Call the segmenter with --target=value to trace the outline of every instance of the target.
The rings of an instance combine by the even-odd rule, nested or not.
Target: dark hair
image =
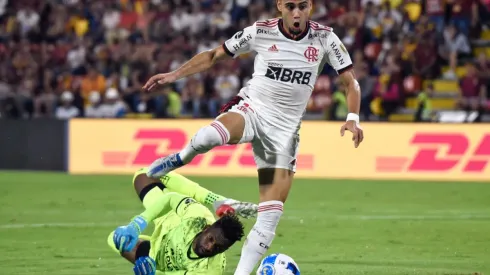
[[[240,241],[244,235],[244,226],[236,215],[232,214],[228,214],[223,216],[211,226],[215,228],[220,229],[223,235],[224,242],[222,245],[228,248],[232,246],[236,241]]]

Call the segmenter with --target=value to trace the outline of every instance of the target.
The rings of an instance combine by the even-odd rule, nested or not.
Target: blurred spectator
[[[437,32],[442,33],[445,23],[445,0],[425,0],[425,13],[428,17],[429,21],[435,25],[435,28]]]
[[[386,1],[382,6],[382,8],[380,12],[379,13],[379,21],[381,22],[383,30],[383,34],[388,34],[392,31],[396,31],[398,26],[400,26],[402,22],[403,18],[401,14],[398,10],[392,8],[391,3],[390,1]]]
[[[72,118],[78,117],[80,113],[79,109],[73,105],[74,96],[73,96],[72,92],[68,91],[66,91],[62,93],[61,98],[61,105],[56,108],[55,118],[60,119],[64,119],[64,120]]]
[[[182,103],[179,94],[169,86],[166,86],[163,91],[163,94],[165,97],[166,104],[165,117],[176,118],[180,117],[182,109]]]
[[[145,114],[149,115],[154,114],[158,117],[165,117],[165,114],[160,114],[163,112],[159,112],[157,107],[156,105],[158,100],[156,100],[152,97],[146,93],[142,93],[140,96],[139,101],[136,108],[136,112],[139,114]]]
[[[399,83],[396,82],[396,78],[390,76],[389,79],[385,84],[378,80],[374,90],[374,96],[380,98],[382,107],[384,111],[383,117],[386,119],[400,107],[401,101],[401,89]]]
[[[437,77],[440,73],[440,69],[437,63],[437,47],[434,39],[429,36],[425,36],[420,39],[411,58],[412,64],[413,73],[418,76],[422,77],[426,79],[433,79]]]
[[[89,104],[86,106],[85,111],[85,117],[92,118],[100,118],[104,117],[104,111],[102,107],[102,102],[100,93],[97,91],[92,91],[89,96]]]
[[[120,96],[117,90],[113,88],[110,88],[106,91],[105,96],[105,101],[100,108],[101,108],[101,112],[104,118],[122,118],[127,112],[127,107],[125,103],[120,99]]]
[[[191,20],[190,21],[190,32],[193,34],[197,34],[205,28],[207,27],[206,22],[206,14],[202,11],[198,5],[193,5],[192,8],[192,13],[190,16]],[[241,1],[236,1],[239,2]]]
[[[330,110],[329,119],[332,120],[345,120],[346,117],[348,113],[347,104],[347,100],[344,92],[340,90],[336,90],[332,95],[332,104]]]
[[[193,16],[188,13],[185,9],[184,7],[177,7],[173,12],[171,16],[170,17],[170,24],[174,31],[181,32],[182,32],[187,29],[190,29],[193,20]]]
[[[361,113],[363,117],[363,120],[370,120],[371,114],[371,110],[370,106],[373,98],[373,91],[375,83],[375,79],[369,75],[369,69],[368,65],[364,60],[363,55],[361,51],[356,51],[354,55],[354,68],[360,87],[361,91]]]
[[[0,0],[0,17],[3,17],[7,10],[7,8],[8,0]]]
[[[84,46],[82,41],[78,41],[68,52],[67,57],[67,61],[72,71],[72,74],[77,75],[84,74],[85,70],[84,66],[86,61],[86,49]]]
[[[477,63],[476,64],[477,74],[479,78],[483,83],[486,87],[487,93],[490,92],[490,61],[487,57],[485,53],[483,51],[478,57]],[[490,98],[487,95],[487,99]]]
[[[336,26],[339,21],[341,18],[346,12],[346,10],[344,6],[340,5],[339,1],[337,0],[327,1],[328,9],[327,7],[326,25],[331,25]]]
[[[312,94],[307,105],[307,111],[313,113],[323,113],[326,108],[327,110],[332,103],[331,100],[331,91],[330,93],[331,85],[331,81],[329,77],[325,75],[320,75],[317,80]],[[328,113],[324,115],[329,115]]]
[[[45,70],[44,73],[42,82],[38,88],[40,89],[40,93],[34,98],[34,117],[51,117],[55,112],[57,105],[58,101],[58,97],[55,91],[57,87],[57,83],[52,70]]]
[[[421,0],[405,0],[405,3],[403,7],[403,10],[406,14],[408,18],[407,18],[409,22],[409,30],[413,30],[422,13],[422,5]],[[430,2],[432,0],[426,0],[426,3]]]
[[[446,16],[449,21],[448,23],[455,25],[459,31],[466,35],[469,35],[470,25],[476,25],[478,18],[477,0],[446,0]]]
[[[363,26],[371,32],[374,38],[380,38],[382,29],[381,22],[379,15],[379,8],[376,4],[375,6],[372,1],[368,1],[365,7],[364,17],[364,21]]]
[[[229,27],[231,26],[231,17],[229,13],[224,10],[224,5],[220,3],[222,2],[216,1],[213,6],[213,11],[209,16],[209,22],[208,24],[212,27],[214,27],[220,30],[224,30]]]
[[[123,34],[123,30],[117,28],[120,22],[121,16],[120,12],[117,7],[115,3],[111,4],[104,13],[102,20],[103,25],[105,29],[105,37],[107,42],[111,44],[113,43],[115,39],[122,38]]]
[[[432,106],[432,99],[434,91],[434,88],[432,83],[428,85],[426,90],[421,90],[417,96],[417,109],[416,111],[414,120],[417,122],[426,122],[431,121],[433,113]]]
[[[485,103],[486,93],[486,88],[482,80],[478,76],[475,65],[469,62],[466,65],[467,74],[461,79],[459,84],[460,88],[460,97],[458,103],[458,107],[466,111],[482,111],[483,104]]]
[[[190,114],[193,117],[200,117],[202,112],[201,111],[205,103],[203,98],[204,94],[204,85],[194,77],[192,77],[187,81],[182,93],[183,112],[186,114]],[[209,99],[208,106],[210,106],[210,110],[212,114],[216,114],[217,110],[218,110],[218,106],[217,102],[213,99]]]
[[[27,35],[29,32],[37,30],[40,17],[38,13],[31,8],[32,7],[27,6],[17,12],[17,21],[19,22],[20,32],[23,37]]]
[[[240,19],[249,17],[248,16],[248,8],[251,4],[251,0],[238,0],[234,1],[228,1],[226,2],[230,3],[234,2],[232,7],[232,11],[231,16],[232,14],[232,20],[234,23],[238,23]]]
[[[445,73],[444,77],[448,79],[458,79],[455,72],[459,60],[463,58],[471,58],[471,49],[470,44],[467,37],[462,33],[457,31],[456,27],[453,25],[449,25],[445,30],[443,35],[444,39],[444,43],[440,47],[439,52],[442,58],[448,61],[450,70]]]
[[[240,86],[240,81],[237,75],[233,74],[231,70],[223,68],[217,76],[214,84],[214,88],[218,96],[221,105],[225,104],[233,97],[238,93]]]
[[[313,13],[311,17],[311,20],[316,21],[321,21],[325,19],[327,15],[327,9],[325,3],[325,1],[317,0],[315,0],[313,6]]]
[[[86,103],[89,95],[92,91],[96,91],[101,92],[105,91],[106,85],[106,81],[105,77],[101,74],[93,67],[89,67],[88,72],[88,74],[82,79],[81,86],[81,94],[85,101]]]

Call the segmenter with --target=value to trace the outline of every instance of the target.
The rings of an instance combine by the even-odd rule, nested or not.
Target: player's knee
[[[142,175],[146,175],[146,174],[148,170],[148,168],[142,168],[138,170],[134,173],[133,178],[133,186],[137,185],[136,184],[137,179]]]
[[[116,231],[113,231],[109,233],[107,240],[108,246],[112,248],[111,249],[117,253],[119,253],[119,252],[115,246],[113,238],[114,236],[114,232]]]
[[[133,185],[137,194],[142,202],[144,198],[148,192],[154,188],[158,188],[162,190],[166,188],[164,184],[158,179],[151,178],[146,175],[146,169],[141,169],[135,173],[133,180]]]
[[[191,140],[191,144],[194,150],[200,153],[205,153],[217,146],[223,145],[227,143],[229,139],[229,132],[220,121],[216,121],[211,124],[207,126],[201,128]]]
[[[217,118],[217,122],[218,120],[228,131],[229,135],[229,139],[228,143],[230,144],[234,144],[239,143],[243,136],[243,135],[245,128],[245,119],[241,114],[234,112],[229,112],[224,114]]]

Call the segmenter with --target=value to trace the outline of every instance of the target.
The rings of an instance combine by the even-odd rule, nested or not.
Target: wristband
[[[139,230],[139,234],[145,230],[147,226],[147,223],[145,219],[141,216],[137,216],[131,221],[133,222],[138,226],[136,226]]]
[[[359,122],[359,115],[354,113],[349,113],[347,116],[346,121],[354,121],[357,123],[355,124],[359,124],[360,120]]]

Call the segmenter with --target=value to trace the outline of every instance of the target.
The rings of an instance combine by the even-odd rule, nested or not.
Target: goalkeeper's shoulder
[[[177,214],[183,218],[184,219],[188,218],[201,217],[205,218],[211,222],[211,223],[215,221],[214,217],[212,213],[207,207],[193,199],[194,198],[187,197],[186,198],[182,200],[176,209]]]

